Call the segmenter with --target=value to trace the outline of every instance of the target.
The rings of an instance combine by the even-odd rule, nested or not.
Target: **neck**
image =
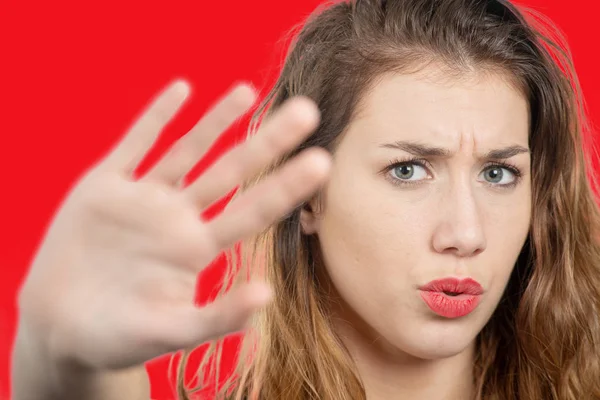
[[[387,400],[404,399],[419,400],[423,399],[450,400],[463,400],[473,398],[473,373],[472,369],[475,353],[475,347],[474,343],[462,352],[451,357],[434,360],[424,360],[400,351],[384,341],[353,326],[341,322],[337,324],[336,329],[353,358],[365,388],[368,400]]]

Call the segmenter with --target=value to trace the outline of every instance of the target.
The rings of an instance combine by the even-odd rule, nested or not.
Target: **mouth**
[[[454,297],[458,296],[459,295],[463,293],[451,292],[447,291],[443,291],[443,293],[449,296]]]
[[[437,280],[434,280],[419,288],[422,291],[436,292],[445,294],[449,296],[457,296],[461,294],[478,295],[483,294],[483,287],[475,280],[471,278],[460,279],[451,277]]]
[[[483,289],[481,285],[476,281],[469,278],[461,280],[454,278],[447,278],[439,280],[434,280],[419,288],[421,296],[424,301],[431,311],[440,316],[447,318],[457,318],[465,316],[474,311],[480,302]]]

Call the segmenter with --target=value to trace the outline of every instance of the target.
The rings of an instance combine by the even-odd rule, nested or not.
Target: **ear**
[[[315,200],[303,204],[305,205],[301,208],[300,217],[300,223],[303,234],[308,235],[312,235],[318,232],[319,219],[315,211]]]

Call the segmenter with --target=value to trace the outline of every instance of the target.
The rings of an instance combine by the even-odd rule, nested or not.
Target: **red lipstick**
[[[463,279],[453,278],[444,278],[446,279],[435,280],[428,283],[420,288],[420,293],[422,298],[429,308],[435,313],[443,317],[450,318],[458,318],[469,314],[476,308],[480,301],[483,290],[482,286],[476,281],[470,278]]]

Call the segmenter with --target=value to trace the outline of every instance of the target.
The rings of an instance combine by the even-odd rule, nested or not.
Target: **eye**
[[[392,177],[397,180],[404,181],[417,181],[425,179],[429,176],[426,169],[423,165],[415,162],[410,162],[408,163],[404,163],[393,166],[390,170]]]
[[[517,182],[518,174],[511,170],[511,168],[501,166],[497,165],[493,165],[488,167],[482,171],[482,179],[486,182],[494,185],[503,186],[508,186],[513,185]]]

